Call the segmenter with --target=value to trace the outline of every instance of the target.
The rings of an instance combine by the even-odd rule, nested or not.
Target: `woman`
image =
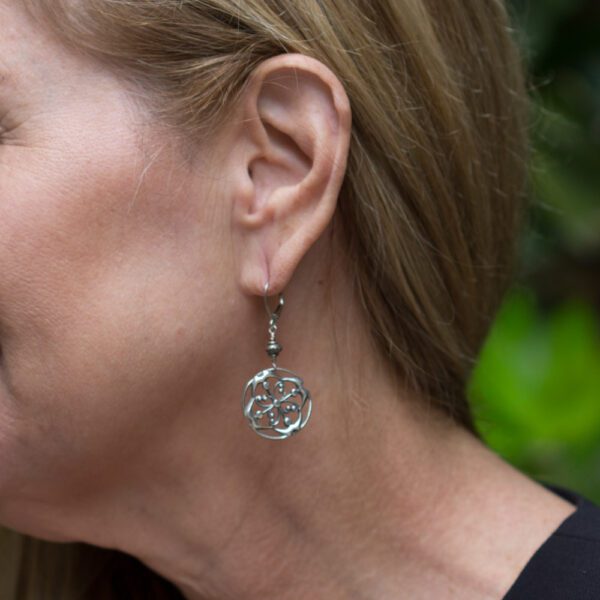
[[[533,570],[557,529],[600,510],[585,499],[529,479],[481,443],[465,398],[465,384],[510,278],[524,194],[526,104],[520,63],[499,1],[363,0],[86,0],[1,0],[2,144],[0,159],[0,311],[2,356],[0,518],[4,530],[1,598],[385,599],[538,597],[518,590],[532,583]]]

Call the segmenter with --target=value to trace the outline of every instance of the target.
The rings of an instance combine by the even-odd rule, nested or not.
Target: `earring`
[[[291,371],[278,367],[276,363],[277,358],[282,349],[276,339],[277,323],[284,305],[283,294],[279,293],[279,300],[275,311],[271,311],[268,302],[269,283],[267,282],[264,289],[264,303],[269,319],[269,339],[266,350],[272,361],[272,366],[259,372],[246,384],[242,397],[243,413],[252,429],[260,436],[270,439],[286,439],[298,433],[308,422],[312,408],[312,400],[309,392],[303,385],[303,380]]]

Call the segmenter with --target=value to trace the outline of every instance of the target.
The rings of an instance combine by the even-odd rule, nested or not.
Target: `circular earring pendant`
[[[308,421],[312,410],[312,400],[309,392],[303,385],[303,380],[291,371],[275,366],[261,371],[248,381],[242,397],[242,408],[251,428],[260,436],[270,439],[285,439],[291,437],[302,429]]]

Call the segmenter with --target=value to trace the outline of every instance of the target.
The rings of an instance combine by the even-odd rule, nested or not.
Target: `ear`
[[[299,262],[324,231],[332,218],[345,173],[351,128],[351,109],[345,90],[333,72],[318,60],[299,54],[282,54],[263,61],[250,76],[240,101],[233,138],[229,138],[231,152],[227,162],[232,208],[232,225],[238,282],[245,294],[263,295],[265,283],[269,281],[269,294],[280,293],[291,278]]]

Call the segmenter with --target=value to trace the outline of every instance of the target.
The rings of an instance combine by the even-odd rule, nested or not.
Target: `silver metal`
[[[268,298],[269,283],[267,282],[264,289],[264,301],[266,310],[269,317],[269,326],[268,330],[269,334],[269,341],[266,348],[267,354],[271,357],[273,368],[276,368],[276,358],[283,349],[281,345],[276,341],[277,323],[284,305],[283,294],[279,293],[278,305],[273,313],[269,307]]]
[[[242,409],[250,427],[259,435],[268,439],[286,439],[298,433],[308,422],[312,409],[312,401],[310,393],[304,386],[301,378],[291,371],[278,367],[276,363],[279,354],[283,348],[277,341],[276,336],[278,327],[277,323],[284,305],[283,293],[279,294],[278,304],[274,311],[270,309],[268,301],[269,284],[267,281],[264,291],[264,301],[269,320],[269,340],[267,344],[266,351],[272,362],[272,366],[259,372],[247,382],[242,397]]]
[[[303,381],[292,372],[286,369],[271,367],[256,374],[246,385],[242,399],[243,412],[251,427],[258,435],[270,439],[286,439],[300,431],[306,424],[311,414],[312,402],[309,391],[303,385]]]

